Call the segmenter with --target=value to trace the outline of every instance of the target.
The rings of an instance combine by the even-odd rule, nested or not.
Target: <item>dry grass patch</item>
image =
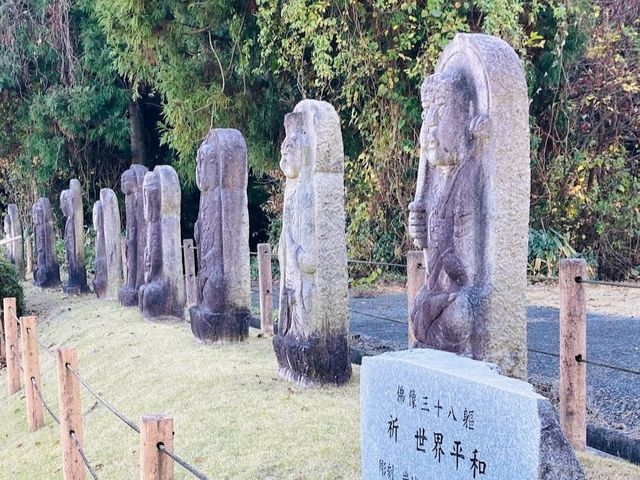
[[[157,324],[143,322],[136,309],[124,308],[114,302],[97,301],[91,296],[63,299],[59,292],[42,292],[30,288],[26,296],[30,308],[40,313],[39,336],[48,345],[66,345],[78,348],[81,374],[105,397],[136,422],[139,414],[166,413],[174,417],[176,434],[175,449],[212,479],[297,479],[360,479],[359,420],[359,368],[355,366],[353,379],[346,387],[302,390],[278,378],[270,339],[259,337],[254,330],[249,340],[241,344],[214,346],[204,346],[194,341],[187,323]],[[0,375],[0,480],[47,480],[61,477],[61,459],[58,428],[47,415],[45,428],[33,433],[26,432],[24,394],[6,397],[6,376],[3,371]],[[86,452],[102,480],[129,480],[138,477],[138,435],[107,411],[82,388]],[[625,463],[585,455],[580,458],[588,470],[590,479],[640,479],[640,468]],[[46,399],[57,409],[54,360],[41,352],[42,388]],[[176,479],[192,478],[176,465]]]

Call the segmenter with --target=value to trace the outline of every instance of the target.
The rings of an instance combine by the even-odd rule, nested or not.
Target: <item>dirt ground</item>
[[[640,318],[640,288],[625,288],[609,286],[586,284],[587,298],[587,312],[592,313],[597,313],[627,317]],[[559,308],[559,287],[557,281],[545,282],[530,284],[526,292],[528,306],[548,307]],[[640,287],[640,282],[629,282],[625,284]]]

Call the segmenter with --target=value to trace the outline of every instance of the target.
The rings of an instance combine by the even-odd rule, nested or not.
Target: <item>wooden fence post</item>
[[[28,236],[25,243],[26,261],[26,274],[33,274],[33,256],[32,237]]]
[[[71,432],[74,432],[79,444],[83,447],[83,431],[79,381],[67,367],[68,366],[78,372],[78,355],[75,348],[61,347],[56,350],[58,386],[58,394],[62,453],[63,457],[63,480],[85,480],[85,472],[83,460],[72,438]]]
[[[578,282],[577,279],[586,279],[587,274],[586,263],[585,259],[569,259],[560,261],[560,384],[559,388],[560,396],[560,419],[561,427],[574,449],[584,451],[586,447],[586,364],[580,360],[586,359],[586,294],[584,284]]]
[[[185,283],[187,307],[189,307],[197,304],[197,284],[195,266],[195,261],[194,244],[192,239],[185,239],[183,242],[184,268],[185,278]]]
[[[38,345],[36,341],[36,316],[29,316],[20,318],[23,364],[23,380],[25,389],[27,421],[28,430],[31,432],[35,431],[44,426],[44,410],[43,405],[36,391],[34,384],[40,389],[41,383],[41,377],[40,373]]]
[[[420,289],[424,285],[426,277],[426,273],[424,257],[424,252],[421,250],[417,251],[411,251],[407,252],[406,264],[407,266],[407,286],[408,326],[408,345],[411,349],[416,341],[413,331],[412,313],[414,301],[417,294]]]
[[[159,450],[158,445],[162,444],[173,451],[173,418],[168,416],[160,415],[145,415],[140,418],[140,480],[174,480],[174,461],[168,456]]]
[[[273,335],[273,320],[272,316],[273,304],[272,293],[273,289],[273,285],[271,265],[271,246],[267,243],[262,243],[257,245],[259,280],[260,314],[260,319],[261,331],[266,334]]]
[[[16,299],[12,297],[3,299],[4,320],[5,330],[5,342],[7,365],[7,383],[8,395],[12,395],[20,389],[20,368],[19,357],[18,328],[16,318],[17,313],[16,304]]]

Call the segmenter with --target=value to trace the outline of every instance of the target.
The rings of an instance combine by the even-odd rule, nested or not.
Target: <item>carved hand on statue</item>
[[[297,254],[296,253],[298,265],[302,272],[309,274],[314,274],[316,270],[316,265],[315,256],[308,253],[304,251],[303,247],[298,247]]]
[[[427,244],[427,216],[426,209],[422,201],[414,201],[409,204],[409,234],[414,241],[414,245],[419,248],[426,248]]]

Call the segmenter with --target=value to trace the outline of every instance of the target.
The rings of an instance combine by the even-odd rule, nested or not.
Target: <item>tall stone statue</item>
[[[15,266],[21,278],[25,279],[25,263],[23,245],[24,238],[21,220],[18,208],[16,204],[8,204],[8,215],[10,220],[11,234],[11,238],[18,239],[9,244],[11,251],[12,262]]]
[[[285,118],[286,137],[282,145],[280,166],[286,177],[281,233],[278,250],[280,266],[280,307],[278,332],[273,341],[281,375],[302,385],[317,384],[342,384],[349,380],[351,374],[350,351],[348,343],[348,288],[343,179],[344,157],[341,131],[338,114],[331,105],[323,101],[303,100]]]
[[[198,151],[197,164],[197,184],[201,192],[198,220],[195,229],[195,238],[198,248],[199,273],[198,278],[198,304],[190,308],[191,328],[197,338],[209,342],[224,340],[242,340],[247,337],[250,314],[249,225],[247,191],[248,175],[246,143],[240,132],[234,129],[212,129]]]
[[[13,204],[8,204],[7,213],[4,217],[4,235],[6,240],[10,240],[6,245],[6,256],[8,261],[15,266],[21,279],[25,279],[25,270],[23,250],[23,235],[20,217],[17,205]]]
[[[93,289],[98,298],[104,298],[106,294],[107,284],[107,269],[106,248],[104,230],[104,219],[102,203],[99,200],[94,203],[93,210],[93,224],[96,236],[95,239],[94,277],[93,282]]]
[[[142,189],[144,177],[148,170],[142,165],[133,165],[121,175],[121,189],[125,196],[126,218],[126,231],[125,250],[123,254],[126,259],[126,281],[119,293],[119,300],[123,306],[138,306],[138,289],[144,282],[144,252],[146,241],[146,222],[144,216],[143,193]]]
[[[425,251],[426,281],[415,300],[412,316],[416,347],[427,347],[444,350],[496,363],[506,375],[526,378],[526,326],[525,297],[530,176],[527,86],[521,62],[511,47],[499,38],[477,34],[458,34],[441,55],[434,74],[425,79],[421,89],[423,121],[420,137],[420,158],[415,199],[409,206],[409,231],[415,245]]]
[[[13,238],[12,231],[11,218],[8,212],[4,216],[4,222],[3,226],[4,238],[5,240],[9,240]],[[12,243],[7,243],[5,247],[6,249],[6,257],[9,262],[13,264],[14,262]]]
[[[65,251],[68,265],[69,273],[68,283],[63,286],[63,291],[68,294],[76,294],[74,295],[90,291],[87,284],[84,248],[85,244],[84,239],[84,221],[81,186],[77,179],[70,180],[70,189],[62,191],[60,197],[61,209],[66,219],[64,237]]]
[[[100,189],[100,200],[94,204],[93,213],[93,220],[96,233],[96,250],[95,265],[96,273],[94,279],[94,291],[99,298],[114,300],[118,299],[118,293],[123,281],[121,251],[121,230],[119,209],[116,194],[112,189]]]
[[[51,204],[48,198],[42,197],[37,200],[32,209],[33,223],[37,263],[34,273],[34,285],[45,288],[59,286],[60,282],[59,264],[56,257],[55,246],[55,239],[53,225],[53,218]]]
[[[180,219],[181,193],[178,175],[171,166],[161,165],[145,175],[143,183],[144,214],[147,225],[147,235],[144,253],[145,265],[145,283],[139,287],[139,306],[144,319],[156,321],[172,319],[182,319],[184,315],[185,300],[182,261]]]

